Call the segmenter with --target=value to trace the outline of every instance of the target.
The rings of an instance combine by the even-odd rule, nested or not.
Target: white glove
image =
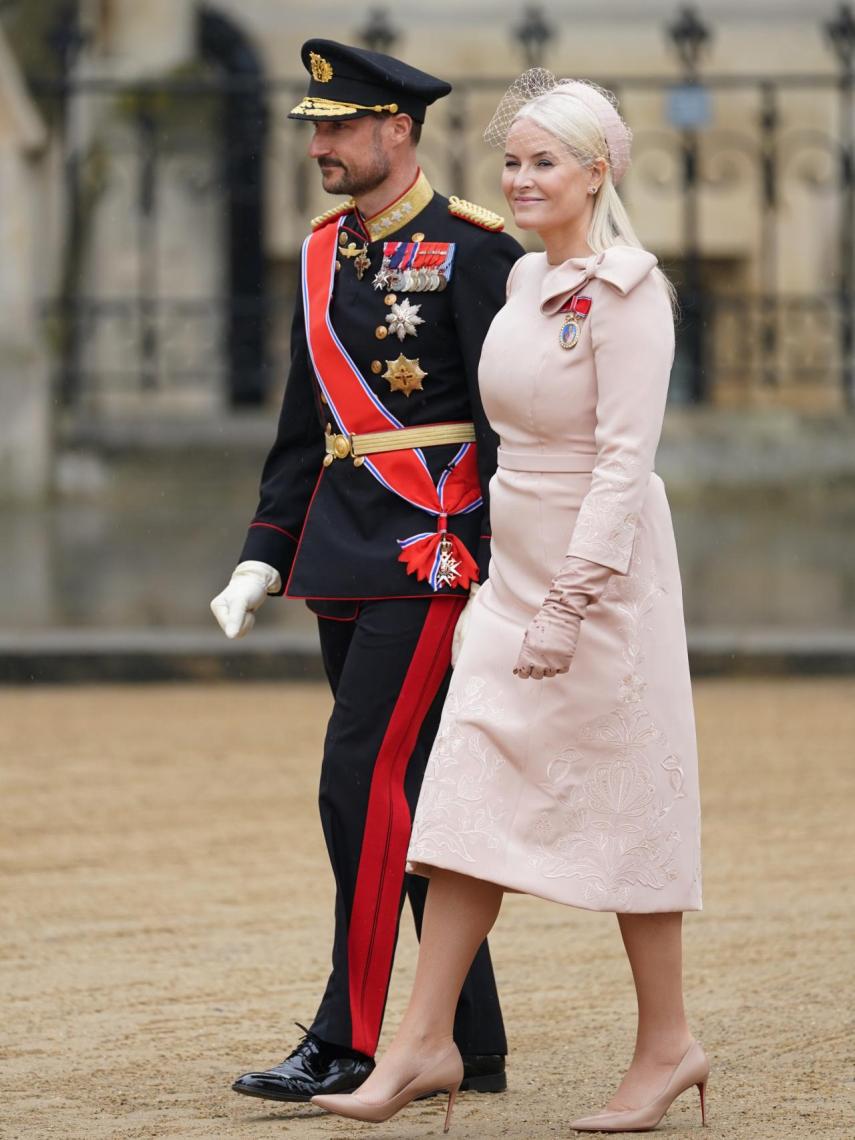
[[[270,593],[277,593],[281,588],[281,579],[278,571],[266,563],[255,561],[244,561],[236,567],[226,588],[211,601],[210,607],[216,619],[228,638],[233,639],[242,638],[255,624],[255,613]]]
[[[470,588],[469,598],[461,612],[453,634],[451,653],[451,666],[455,666],[459,657],[470,619],[473,602],[476,594],[480,588],[479,584],[473,583]]]

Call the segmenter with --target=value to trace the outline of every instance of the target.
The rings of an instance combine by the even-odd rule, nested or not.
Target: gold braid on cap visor
[[[342,116],[351,114],[358,110],[377,113],[387,111],[393,114],[398,113],[398,104],[394,103],[382,105],[364,105],[338,101],[319,97],[307,96],[289,113],[294,114],[298,113],[308,116]]]

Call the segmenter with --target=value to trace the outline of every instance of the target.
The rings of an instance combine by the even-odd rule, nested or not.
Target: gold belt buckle
[[[352,446],[350,437],[341,433],[333,433],[331,425],[327,424],[325,432],[325,448],[326,452],[323,462],[323,466],[330,466],[335,459],[347,459],[352,453]]]

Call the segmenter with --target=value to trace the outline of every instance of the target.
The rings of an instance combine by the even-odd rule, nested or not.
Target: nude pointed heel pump
[[[708,1060],[699,1042],[695,1041],[688,1049],[679,1063],[672,1072],[664,1088],[652,1101],[638,1109],[605,1111],[594,1116],[581,1118],[571,1123],[570,1127],[578,1131],[620,1132],[635,1131],[648,1131],[656,1128],[676,1098],[694,1085],[699,1089],[702,1125],[706,1125],[705,1108],[705,1094],[710,1068]]]
[[[700,1105],[702,1120],[702,1126],[706,1126],[705,1109],[705,1095],[707,1080],[705,1079],[697,1084],[700,1100]]]
[[[457,1047],[453,1045],[440,1058],[402,1088],[398,1093],[384,1101],[375,1103],[367,1103],[359,1098],[357,1094],[341,1094],[319,1095],[311,1098],[311,1103],[331,1113],[364,1122],[379,1123],[387,1121],[408,1104],[422,1096],[437,1091],[447,1090],[449,1095],[444,1127],[445,1134],[449,1131],[456,1096],[463,1078],[463,1064]]]
[[[458,1091],[459,1091],[459,1083],[453,1087],[449,1087],[449,1094],[443,1132],[448,1133],[450,1129],[452,1113]]]

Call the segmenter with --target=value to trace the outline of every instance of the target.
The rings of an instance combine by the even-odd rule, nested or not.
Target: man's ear
[[[388,127],[390,134],[390,140],[396,144],[401,145],[409,139],[412,133],[414,125],[414,120],[408,115],[404,113],[400,113],[390,116],[388,123]]]

